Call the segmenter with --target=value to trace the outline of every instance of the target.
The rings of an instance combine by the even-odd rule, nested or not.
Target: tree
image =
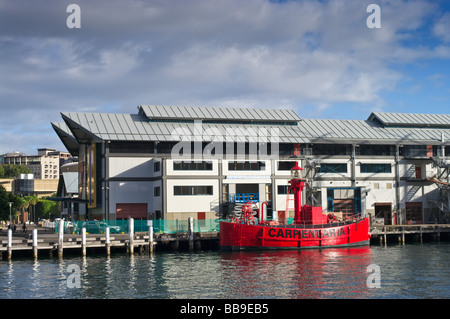
[[[32,214],[30,220],[36,222],[36,204],[37,204],[39,200],[36,194],[35,194],[31,196],[30,197],[29,202],[33,209]]]
[[[36,217],[41,218],[50,218],[50,215],[54,217],[58,216],[58,203],[54,201],[43,199],[41,199],[37,202],[36,207]]]
[[[9,221],[10,216],[9,218],[10,211],[9,202],[12,202],[11,213],[13,220],[14,220],[16,215],[16,211],[20,206],[22,202],[19,196],[17,196],[11,193],[7,193],[5,188],[1,185],[0,186],[0,219],[5,221]]]
[[[4,164],[2,165],[3,171],[3,178],[14,178],[18,176],[20,174],[30,174],[31,172],[29,168],[24,165],[16,164]]]
[[[9,199],[8,194],[5,189],[4,186],[0,185],[0,219],[5,221],[8,220],[9,220],[9,203],[8,205]]]

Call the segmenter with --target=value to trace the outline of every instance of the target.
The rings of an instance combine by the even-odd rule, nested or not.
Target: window
[[[313,154],[316,155],[351,155],[352,151],[352,146],[348,144],[314,144],[312,147]]]
[[[186,196],[205,195],[213,195],[213,186],[174,186],[174,195],[177,196]]]
[[[160,187],[158,186],[159,187],[154,187],[154,197],[159,197],[160,195]]]
[[[177,171],[188,170],[212,170],[212,162],[202,161],[203,162],[187,161],[174,161],[173,164],[173,169]]]
[[[393,156],[395,153],[395,146],[393,145],[379,145],[363,144],[356,148],[356,155],[369,156]]]
[[[360,169],[361,173],[391,173],[391,164],[361,164]]]
[[[265,168],[265,162],[259,162],[261,161],[255,162],[244,161],[246,162],[233,161],[235,162],[229,162],[228,165],[228,170],[250,170],[254,171],[259,170],[264,170]]]
[[[160,167],[161,163],[159,161],[155,161],[157,162],[154,162],[154,172],[158,172],[160,171]]]
[[[278,195],[286,195],[288,192],[289,185],[278,185],[277,190]]]
[[[278,170],[283,170],[288,171],[292,170],[290,169],[295,166],[295,161],[279,161],[278,164]]]
[[[319,171],[321,173],[347,173],[347,164],[345,163],[322,163]]]

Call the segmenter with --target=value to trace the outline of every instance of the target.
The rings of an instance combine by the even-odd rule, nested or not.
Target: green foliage
[[[20,208],[21,201],[20,197],[10,193],[7,193],[5,188],[1,185],[0,186],[0,219],[5,221],[9,221],[9,214],[10,210],[9,206],[9,202],[13,202],[11,209],[13,219],[16,214],[16,210]]]
[[[31,172],[29,168],[24,165],[14,164],[1,164],[0,173],[0,178],[14,178],[18,176],[20,174],[30,174]]]
[[[51,214],[53,217],[58,216],[58,203],[54,201],[43,199],[41,199],[37,202],[36,207],[36,216],[41,219],[44,218],[46,219],[49,218]]]

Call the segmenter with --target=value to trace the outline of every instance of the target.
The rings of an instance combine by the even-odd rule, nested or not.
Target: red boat
[[[306,184],[306,180],[301,177],[301,168],[296,164],[291,170],[290,190],[294,193],[294,221],[292,225],[287,225],[272,221],[264,221],[261,207],[258,222],[254,217],[250,202],[244,205],[239,219],[235,218],[229,221],[221,221],[220,226],[220,245],[222,250],[283,249],[298,249],[315,248],[361,246],[370,244],[369,218],[353,218],[345,220],[338,220],[332,213],[325,215],[320,207],[301,205],[301,192]]]

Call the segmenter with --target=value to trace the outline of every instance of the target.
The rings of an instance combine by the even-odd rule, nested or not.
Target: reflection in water
[[[147,255],[119,255],[88,257],[42,258],[38,260],[18,259],[11,261],[0,261],[0,298],[176,298],[209,298],[213,299],[232,298],[282,298],[286,299],[297,298],[450,298],[450,274],[447,268],[450,260],[450,244],[442,243],[434,245],[414,245],[383,247],[289,251],[230,252],[224,253],[216,251],[203,252],[157,253],[151,257]],[[367,287],[368,267],[375,263],[381,268],[381,288],[371,289]],[[71,288],[67,286],[68,268],[72,263],[79,267],[81,288]]]
[[[367,297],[366,279],[367,275],[366,270],[372,259],[370,248],[353,248],[351,249],[337,249],[290,251],[249,252],[222,254],[221,263],[222,267],[227,270],[223,279],[225,286],[234,288],[227,293],[232,296],[247,298],[296,298],[363,297]],[[244,281],[246,285],[238,285]]]

